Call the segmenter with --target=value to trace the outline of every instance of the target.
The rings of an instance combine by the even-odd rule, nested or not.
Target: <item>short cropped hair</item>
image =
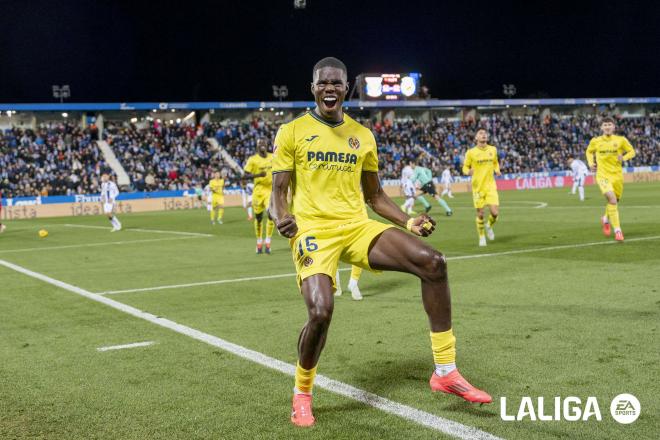
[[[601,120],[601,124],[606,123],[615,123],[615,121],[612,117],[606,116],[608,117],[603,117]]]
[[[340,60],[334,57],[325,57],[319,61],[314,65],[313,72],[313,78],[317,71],[323,68],[328,67],[336,68],[342,70],[347,76],[347,69],[344,63]]]

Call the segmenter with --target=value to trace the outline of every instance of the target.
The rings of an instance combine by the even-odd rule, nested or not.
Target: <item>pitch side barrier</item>
[[[99,194],[38,197],[21,197],[2,199],[2,220],[69,216],[103,215]],[[124,192],[118,195],[116,209],[121,214],[136,212],[185,210],[194,209],[206,210],[206,202],[199,197],[195,190],[178,190],[172,191],[137,192]],[[531,190],[569,187],[573,186],[573,179],[568,171],[559,172],[506,174],[496,179],[498,190]],[[660,166],[651,166],[647,167],[625,168],[624,182],[660,182]],[[243,206],[240,187],[231,187],[225,190],[225,206]],[[393,197],[402,196],[400,180],[386,180],[382,182],[387,194]],[[454,177],[455,181],[452,185],[452,192],[466,192],[471,190],[469,177]],[[586,180],[587,185],[594,184],[594,176],[590,175]],[[438,191],[442,190],[440,183],[434,179]]]
[[[316,104],[312,101],[248,101],[244,102],[152,102],[118,103],[14,103],[0,104],[0,111],[55,111],[59,112],[86,111],[134,111],[195,110],[278,109],[300,109],[313,108]],[[559,98],[537,99],[479,99],[447,100],[431,99],[427,100],[391,101],[387,100],[367,101],[354,100],[343,103],[346,108],[422,108],[455,107],[547,106],[607,105],[612,104],[631,105],[660,104],[660,97],[625,97],[623,98]]]

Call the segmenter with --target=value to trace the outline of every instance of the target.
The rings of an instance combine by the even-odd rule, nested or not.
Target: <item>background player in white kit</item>
[[[402,186],[405,199],[404,203],[400,207],[406,214],[411,215],[416,215],[416,213],[413,209],[415,202],[417,190],[412,180],[410,178],[406,179],[402,179]]]
[[[212,209],[212,194],[210,188],[211,187],[207,184],[203,189],[202,196],[202,198],[205,202],[207,209],[209,213]]]
[[[116,198],[119,194],[119,190],[116,184],[110,179],[108,174],[104,173],[101,177],[102,184],[101,185],[101,200],[103,207],[104,214],[106,214],[112,225],[112,232],[121,230],[122,226],[114,213],[115,209],[115,204]]]
[[[584,186],[585,180],[589,172],[588,168],[584,162],[579,159],[574,159],[573,157],[569,157],[567,161],[572,173],[573,181],[573,185],[571,193],[574,195],[577,187],[579,196],[580,201],[584,201]]]
[[[248,216],[248,221],[252,221],[253,219],[252,196],[253,196],[254,184],[253,182],[248,182],[245,186],[241,188],[243,207],[247,212]]]
[[[445,194],[450,198],[455,198],[452,194],[451,187],[452,182],[453,184],[453,179],[450,168],[447,166],[444,170],[441,175],[441,182],[444,188],[440,196],[444,198]]]

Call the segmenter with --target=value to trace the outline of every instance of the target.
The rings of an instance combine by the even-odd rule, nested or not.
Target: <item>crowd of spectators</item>
[[[397,179],[407,161],[414,160],[430,168],[438,175],[447,166],[458,176],[466,150],[474,145],[474,134],[478,128],[486,128],[490,136],[489,143],[497,146],[502,173],[544,172],[566,170],[568,156],[583,158],[589,139],[600,134],[599,118],[591,116],[563,116],[557,115],[514,117],[501,113],[482,118],[477,121],[457,121],[437,118],[430,121],[400,120],[381,122],[361,121],[371,128],[378,144],[382,179]],[[259,118],[248,121],[209,122],[196,126],[183,123],[162,123],[152,120],[137,124],[125,122],[106,122],[103,136],[130,177],[132,190],[142,191],[191,189],[205,186],[214,171],[224,169],[230,182],[237,183],[240,172],[220,153],[223,148],[240,168],[255,152],[257,139],[263,136],[273,141],[279,124]],[[99,192],[99,175],[109,169],[91,131],[66,122],[42,124],[35,130],[14,128],[5,131],[0,139],[0,189],[6,197],[30,195],[54,195]],[[617,120],[617,133],[626,136],[637,151],[637,156],[627,166],[660,165],[660,117],[642,117]],[[208,139],[216,139],[219,149]]]
[[[222,169],[225,165],[220,152],[212,149],[207,140],[205,126],[195,126],[183,123],[177,124],[163,124],[155,120],[139,125],[123,122],[106,124],[103,136],[130,177],[132,189],[139,191],[168,190],[185,190],[206,185],[214,170]]]
[[[4,130],[0,139],[0,193],[5,197],[66,195],[95,192],[99,192],[99,176],[105,168],[103,156],[93,136],[93,128],[82,129],[75,123],[58,121],[39,125],[36,130],[16,128]]]

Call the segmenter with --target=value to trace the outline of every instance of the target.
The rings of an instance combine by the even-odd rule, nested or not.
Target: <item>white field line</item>
[[[127,240],[107,242],[88,243],[84,244],[72,245],[50,246],[27,248],[0,250],[0,254],[11,253],[16,253],[36,251],[42,251],[66,249],[94,247],[116,245],[121,245],[167,241],[190,239],[197,238],[203,238],[201,237],[172,237],[170,238],[144,239],[138,240]]]
[[[154,344],[156,342],[152,341],[144,341],[146,342],[142,342],[127,344],[101,347],[97,348],[97,351],[102,352],[113,350],[118,350],[130,348],[141,347],[149,346]]]
[[[283,274],[279,274],[251,277],[218,280],[172,285],[167,285],[152,287],[132,289],[98,292],[99,295],[106,295],[124,293],[129,293],[147,291],[172,289],[203,286],[229,283],[261,280],[283,278],[296,276],[296,273],[285,273]],[[351,270],[351,268],[342,268],[338,271],[346,271]]]
[[[161,230],[149,229],[129,228],[127,229],[122,229],[122,231],[131,232],[136,232],[157,233],[164,234],[183,235],[187,236],[210,237],[214,236],[211,234],[197,233],[189,232],[175,231]],[[68,224],[64,224],[61,226],[76,228],[97,229],[110,230],[110,227],[88,225]]]
[[[0,259],[0,265],[57,287],[106,305],[120,311],[224,350],[242,358],[290,376],[295,376],[295,366],[269,356],[173,321],[145,312],[133,307],[44,275]],[[500,438],[483,431],[385,398],[318,374],[315,381],[316,386],[381,410],[388,413],[457,438],[468,440],[501,440]]]
[[[103,295],[152,291],[203,286],[251,281],[291,277],[296,276],[296,273],[285,273],[283,274],[278,274],[254,277],[248,277],[207,281],[183,284],[167,285],[120,290],[99,292],[98,294]],[[595,242],[535,248],[524,249],[490,253],[462,255],[451,257],[446,257],[447,261],[454,261],[481,258],[501,256],[566,249],[605,245],[620,244],[614,241],[600,241]],[[631,242],[653,240],[660,239],[660,236],[651,236],[628,239],[625,242]],[[350,268],[341,268],[340,271],[352,270]]]

